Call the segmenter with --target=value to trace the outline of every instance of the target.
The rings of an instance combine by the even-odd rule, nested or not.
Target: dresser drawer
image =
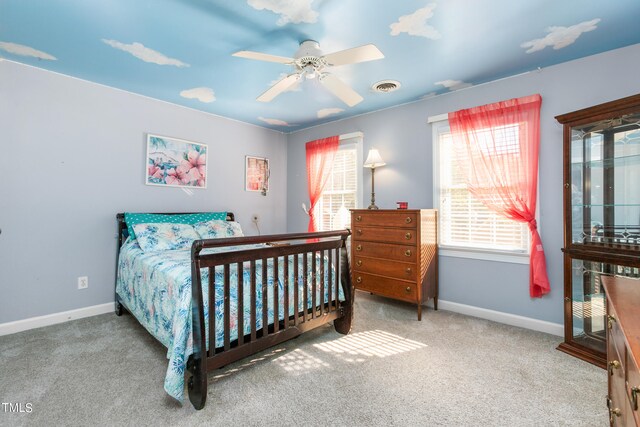
[[[627,386],[626,388],[628,397],[632,411],[637,423],[640,424],[640,371],[634,362],[630,357],[627,357],[626,363],[627,367]]]
[[[607,312],[608,314],[607,319],[609,331],[609,342],[610,351],[608,355],[609,362],[613,359],[617,360],[621,364],[621,368],[624,369],[625,367],[626,356],[625,351],[626,346],[624,336],[620,328],[615,311],[610,305]]]
[[[613,391],[613,381],[618,385],[621,381],[623,385],[625,378],[623,360],[624,354],[624,346],[620,349],[616,348],[615,342],[611,334],[614,329],[615,331],[615,326],[609,330],[609,334],[607,340],[607,366],[608,374],[612,382],[612,394],[616,394]],[[622,393],[618,390],[614,391],[619,394],[616,400],[617,402],[621,401],[620,396],[624,397]]]
[[[416,230],[411,229],[391,228],[376,228],[355,226],[353,229],[353,234],[357,240],[381,242],[386,242],[404,244],[415,244],[417,240]]]
[[[415,263],[417,258],[417,250],[415,246],[394,244],[377,243],[362,241],[356,238],[352,243],[352,250],[355,258],[359,256],[379,258]]]
[[[353,220],[351,225],[354,229],[359,226],[372,226],[412,228],[416,229],[418,216],[415,212],[401,212],[397,211],[387,212],[363,212],[359,211],[353,213]]]
[[[403,281],[396,279],[388,278],[360,272],[353,271],[353,283],[357,289],[368,291],[378,295],[390,297],[395,299],[413,302],[417,301],[417,288],[415,282]]]
[[[352,267],[354,271],[359,272],[370,273],[400,279],[415,281],[417,276],[416,271],[416,264],[395,261],[370,258],[356,256],[354,257]]]

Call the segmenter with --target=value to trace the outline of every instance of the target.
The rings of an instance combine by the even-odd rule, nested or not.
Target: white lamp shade
[[[366,160],[363,167],[374,168],[382,166],[386,164],[381,157],[377,149],[373,148],[371,149],[370,149]]]

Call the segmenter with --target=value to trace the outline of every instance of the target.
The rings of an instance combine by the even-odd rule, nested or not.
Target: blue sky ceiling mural
[[[454,91],[587,56],[640,42],[637,24],[640,18],[640,2],[636,0],[597,1],[591,0],[524,0],[520,1],[498,0],[387,1],[379,0],[252,0],[228,2],[220,0],[160,0],[143,2],[82,0],[3,0],[0,4],[0,57],[206,112],[286,132]],[[307,40],[318,42],[311,65],[322,65],[315,69],[273,58],[295,59],[301,43]],[[382,55],[374,60],[355,58],[364,50],[353,52],[344,64],[333,53],[372,44]],[[396,91],[378,92],[371,88],[376,82],[395,79],[401,85]],[[267,61],[233,55],[241,50],[266,55]],[[275,85],[280,85],[276,95],[261,103],[258,98]],[[350,95],[341,97],[341,89]]]

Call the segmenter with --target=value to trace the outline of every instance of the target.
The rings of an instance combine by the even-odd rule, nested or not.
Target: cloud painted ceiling
[[[456,90],[640,42],[640,0],[597,1],[593,0],[443,0],[438,2],[371,0],[107,0],[0,0],[0,57],[249,123],[287,132]],[[292,65],[233,57],[234,52],[245,50],[292,58],[303,40],[316,40],[324,54],[373,43],[385,55],[382,59],[325,69],[355,90],[364,99],[350,108],[315,78],[303,78],[268,103],[255,100],[272,85],[294,71]],[[390,79],[400,82],[400,89],[382,94],[371,89],[373,83]]]

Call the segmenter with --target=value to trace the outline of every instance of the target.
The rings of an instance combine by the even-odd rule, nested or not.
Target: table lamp
[[[371,182],[371,203],[367,209],[379,209],[375,204],[374,180],[375,170],[376,167],[384,166],[386,164],[381,157],[377,149],[374,148],[370,149],[366,160],[363,167],[371,168],[372,179]]]

